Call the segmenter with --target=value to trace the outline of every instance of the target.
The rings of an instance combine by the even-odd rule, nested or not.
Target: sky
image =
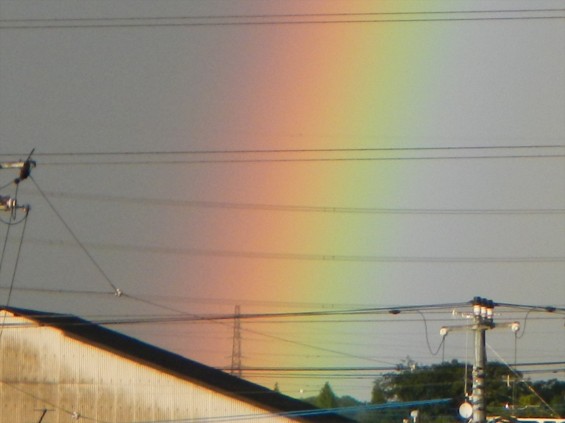
[[[469,331],[452,332],[441,345],[440,326],[468,324],[469,302],[475,295],[512,305],[565,307],[565,2],[549,0],[450,1],[286,0],[136,0],[81,2],[58,0],[0,0],[0,162],[24,160],[33,149],[32,177],[15,185],[16,169],[0,169],[0,193],[31,207],[27,220],[21,208],[15,217],[19,225],[2,225],[1,303],[16,307],[77,315],[93,321],[112,321],[114,329],[221,369],[231,367],[235,339],[240,339],[243,377],[296,397],[315,395],[327,380],[338,394],[368,399],[377,368],[389,368],[409,359],[425,365],[453,359],[470,362],[473,341]],[[489,359],[527,363],[561,362],[565,354],[564,313],[531,312],[529,307],[499,307],[500,328],[488,333]],[[523,329],[516,338],[502,323],[519,320]],[[233,330],[236,306],[240,306],[240,334]],[[562,372],[532,374],[542,378],[564,377]],[[367,315],[341,312],[373,308]],[[387,311],[397,308],[411,310],[394,316]]]

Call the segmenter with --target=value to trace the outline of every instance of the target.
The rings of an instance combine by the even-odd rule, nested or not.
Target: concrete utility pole
[[[496,327],[493,320],[494,308],[494,302],[476,296],[473,300],[473,329],[475,333],[474,344],[474,348],[475,354],[472,374],[473,378],[472,395],[472,405],[473,409],[472,420],[473,423],[486,423],[486,407],[485,384],[486,360],[486,330]]]
[[[473,321],[472,325],[442,327],[439,334],[444,337],[451,331],[467,331],[470,329],[474,331],[474,351],[475,353],[472,374],[473,382],[472,387],[471,404],[467,403],[462,404],[460,408],[460,416],[466,419],[470,418],[472,423],[486,423],[486,392],[485,385],[486,361],[486,331],[496,327],[493,319],[495,302],[479,297],[474,297],[472,301],[472,316]],[[513,332],[518,332],[520,324],[517,322],[501,324],[500,327],[510,327]]]

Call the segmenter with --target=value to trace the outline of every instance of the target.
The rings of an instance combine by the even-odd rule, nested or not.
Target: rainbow
[[[254,205],[328,206],[325,212],[305,210],[211,208],[195,212],[203,225],[198,235],[191,234],[191,245],[206,251],[225,252],[222,257],[195,256],[184,261],[179,272],[177,292],[181,295],[218,299],[215,310],[232,313],[235,303],[242,303],[242,312],[295,310],[300,307],[342,307],[383,303],[391,300],[394,287],[387,283],[382,266],[358,258],[393,255],[399,242],[398,231],[388,217],[331,211],[331,207],[385,207],[398,203],[398,193],[406,189],[403,167],[388,162],[328,161],[285,162],[285,159],[327,159],[368,157],[363,151],[327,151],[322,154],[308,150],[351,148],[363,149],[411,146],[417,132],[426,128],[434,76],[423,71],[435,57],[437,33],[424,25],[382,24],[325,24],[230,28],[229,52],[217,79],[227,78],[224,98],[206,100],[220,107],[216,109],[218,125],[214,132],[225,150],[257,151],[253,154],[223,154],[223,159],[270,159],[264,162],[195,165],[199,183],[203,185],[201,200]],[[244,321],[243,354],[244,365],[266,366],[374,364],[366,346],[353,347],[334,342],[340,331],[323,325],[317,327],[256,325]],[[207,352],[196,357],[219,366],[228,362],[231,348],[231,326],[220,329],[213,325],[206,348],[188,354]],[[192,304],[192,310],[215,309],[209,304]],[[298,386],[287,386],[281,381],[282,389],[297,395]],[[308,341],[324,346],[322,350],[307,350]],[[349,355],[341,357],[332,350],[346,350]],[[273,378],[257,382],[272,385],[277,379]],[[289,153],[279,153],[275,150],[297,150]],[[186,224],[184,215],[177,225]],[[298,342],[285,342],[280,339],[292,339]],[[207,331],[197,330],[199,337]],[[312,333],[325,338],[323,342]]]

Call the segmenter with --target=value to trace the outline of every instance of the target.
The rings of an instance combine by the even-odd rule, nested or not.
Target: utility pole
[[[472,392],[472,405],[473,409],[472,420],[473,423],[486,423],[486,406],[485,383],[486,361],[486,330],[496,327],[493,320],[494,310],[494,302],[476,296],[473,300],[473,313],[474,347],[475,354],[472,375],[473,379]]]
[[[466,330],[470,329],[474,331],[474,361],[472,373],[472,387],[471,404],[465,402],[460,408],[460,413],[462,417],[466,419],[471,418],[471,423],[486,423],[486,399],[485,378],[487,361],[486,356],[486,331],[497,327],[494,322],[494,308],[496,304],[491,300],[486,299],[479,297],[474,297],[471,302],[472,306],[472,316],[473,321],[472,325],[442,327],[440,333],[444,338],[451,331]],[[510,327],[515,333],[519,328],[519,322],[514,322],[501,325],[501,327]]]

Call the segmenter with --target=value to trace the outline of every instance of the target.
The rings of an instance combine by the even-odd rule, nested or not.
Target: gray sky
[[[379,1],[128,1],[75,2],[52,0],[0,0],[0,160],[22,159],[35,147],[33,179],[19,185],[18,201],[32,206],[15,279],[11,280],[23,224],[11,227],[0,279],[4,303],[12,286],[11,306],[72,313],[91,319],[188,314],[233,313],[236,304],[246,313],[462,303],[478,294],[502,303],[565,307],[565,34],[563,1],[450,1]],[[440,360],[428,352],[423,318],[415,313],[399,324],[385,314],[360,322],[329,315],[324,322],[306,318],[279,318],[274,321],[243,321],[243,364],[252,367],[357,367],[394,365],[408,356],[427,364]],[[229,321],[222,324],[187,323],[119,325],[117,329],[215,366],[229,366],[232,349],[232,327]],[[518,362],[561,361],[565,353],[563,315],[531,314],[518,347]],[[368,398],[371,380],[340,380],[334,375],[295,379],[285,373],[256,377],[255,381],[271,386],[276,381],[289,395],[314,394],[329,379],[339,393]],[[440,313],[425,313],[431,346],[439,345],[438,326],[465,322],[447,307]],[[510,362],[514,360],[514,336],[501,330],[489,335],[493,353]],[[443,357],[464,360],[469,352],[466,337],[461,333],[447,339]],[[9,183],[16,173],[2,169],[0,187]],[[501,320],[526,318],[525,312],[499,316]],[[15,195],[14,185],[3,188],[0,195]],[[128,295],[115,298],[113,287]],[[46,194],[58,217],[36,187]]]

